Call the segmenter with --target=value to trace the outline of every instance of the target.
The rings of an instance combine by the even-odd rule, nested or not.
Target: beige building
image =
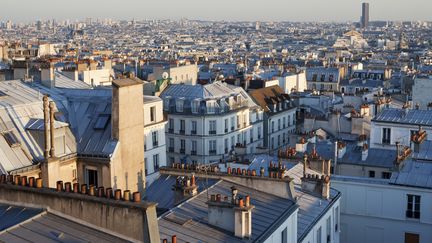
[[[142,90],[142,83],[128,79],[114,80],[112,90],[83,90],[48,88],[35,82],[36,89],[31,88],[19,81],[9,81],[0,84],[0,94],[4,97],[1,101],[3,108],[1,115],[0,132],[0,154],[3,159],[0,163],[0,172],[5,173],[42,177],[46,187],[55,187],[58,180],[74,182],[108,188],[143,192],[145,186],[144,163],[144,108]],[[41,94],[50,94],[50,98]],[[13,114],[24,114],[19,116]]]

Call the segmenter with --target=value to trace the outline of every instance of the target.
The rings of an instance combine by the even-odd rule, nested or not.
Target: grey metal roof
[[[177,176],[166,175],[162,175],[152,183],[146,190],[146,201],[157,202],[158,204],[157,206],[158,210],[165,210],[173,208],[176,205],[191,197],[186,197],[180,200],[176,200],[172,187],[175,185]],[[204,191],[205,189],[214,185],[218,180],[212,179],[208,179],[208,180],[197,178],[196,183],[198,187],[198,192]]]
[[[227,232],[219,229],[208,224],[208,218],[207,193],[203,192],[172,209],[159,218],[159,228],[161,239],[169,239],[172,235],[176,235],[179,242],[247,242],[255,240],[274,224],[281,216],[284,212],[295,209],[296,205],[293,201],[285,199],[240,185],[221,180],[213,186],[209,188],[209,194],[214,194],[231,195],[231,187],[236,185],[240,195],[251,195],[251,204],[255,206],[252,213],[252,236],[251,240],[244,240],[234,237],[233,233]],[[185,220],[191,220],[182,225],[166,218],[173,217]]]
[[[415,187],[426,188],[432,189],[432,164],[429,162],[425,162],[410,160],[404,162],[404,166],[401,171],[392,173],[392,176],[390,180],[392,184]]]
[[[405,111],[402,109],[391,108],[387,108],[378,114],[372,121],[379,122],[383,122],[396,123],[413,125],[432,126],[432,110],[420,110],[412,109]]]
[[[0,242],[84,242],[129,242],[125,240],[112,235],[92,228],[87,225],[79,224],[67,219],[46,212],[41,209],[34,209],[23,207],[17,207],[1,204],[0,205]]]
[[[198,98],[203,99],[214,99],[218,98],[227,97],[238,93],[235,91],[226,84],[219,82],[214,82],[214,83],[203,85],[192,85],[176,84],[172,84],[163,91],[161,95],[162,98],[169,96],[173,98],[184,98],[189,100],[198,99]]]
[[[297,204],[299,207],[297,229],[298,239],[301,239],[306,236],[315,223],[323,214],[327,212],[328,208],[340,193],[336,190],[332,189],[330,191],[330,200],[325,200],[318,196],[305,192],[301,190],[301,179],[303,176],[303,164],[301,163],[290,162],[282,160],[281,163],[287,166],[286,176],[293,178],[295,186],[296,195],[298,196]],[[259,171],[259,167],[264,167],[267,175],[267,168],[270,161],[277,162],[274,157],[268,156],[260,156],[251,163],[250,169],[256,169]],[[307,169],[307,173],[320,175],[321,174],[308,168]]]
[[[0,133],[11,132],[19,141],[20,146],[10,146],[6,141],[2,135],[0,135],[0,172],[4,173],[32,165],[43,158],[43,150],[42,145],[37,143],[32,131],[37,131],[43,129],[43,111],[42,98],[44,94],[49,94],[50,100],[54,101],[58,110],[61,114],[55,123],[55,127],[66,127],[66,155],[77,153],[83,156],[111,157],[118,141],[111,139],[111,123],[107,122],[106,126],[101,129],[95,129],[94,127],[100,115],[111,115],[111,109],[112,89],[61,89],[55,88],[49,89],[37,83],[25,83],[18,80],[14,81],[4,81],[0,82],[0,90],[6,95],[0,96]]]
[[[4,204],[0,204],[0,232],[10,227],[29,219],[41,213],[43,209],[37,209],[22,207],[13,206]],[[1,241],[1,236],[0,239]]]

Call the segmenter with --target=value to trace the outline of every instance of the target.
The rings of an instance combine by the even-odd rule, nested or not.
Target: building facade
[[[151,96],[144,96],[144,132],[145,142],[144,146],[145,156],[145,167],[146,181],[147,185],[151,184],[158,173],[160,167],[166,166],[166,152],[165,129],[167,122],[164,118],[163,111],[163,101],[159,97]]]
[[[218,82],[207,85],[171,85],[160,95],[164,102],[164,110],[167,114],[168,120],[166,132],[168,164],[178,162],[189,163],[203,163],[218,162],[233,155],[236,147],[241,149],[248,153],[255,153],[257,147],[263,146],[263,111],[242,88]]]

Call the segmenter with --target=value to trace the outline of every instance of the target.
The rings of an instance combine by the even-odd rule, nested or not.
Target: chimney
[[[338,152],[337,153],[338,155],[338,159],[342,159],[346,152],[346,146],[343,142],[338,142],[337,144],[337,148]]]
[[[51,146],[50,151],[50,155],[51,157],[55,157],[55,125],[54,127],[55,120],[54,113],[55,103],[52,101],[49,102],[50,114],[50,142]]]
[[[307,174],[307,175],[301,178],[301,186],[302,190],[318,195],[319,195],[324,199],[328,200],[330,196],[330,177],[329,175],[325,175],[319,176],[320,175]]]
[[[304,137],[301,137],[300,141],[296,144],[296,151],[300,152],[301,153],[307,152],[306,151],[308,142],[307,141]]]
[[[49,88],[54,88],[55,86],[55,81],[54,66],[52,63],[48,62],[41,64],[41,83],[45,86]]]
[[[143,83],[139,81],[128,79],[121,79],[112,81],[112,113],[111,117],[112,121],[112,138],[119,141],[118,149],[111,162],[116,170],[112,171],[111,178],[116,178],[115,189],[138,191],[144,194],[145,180],[144,169],[145,171],[144,158],[144,115],[143,92]]]
[[[419,153],[421,148],[421,144],[427,139],[427,134],[425,130],[423,130],[421,126],[419,126],[419,130],[412,134],[411,139],[412,145],[413,143],[413,148],[414,152]]]
[[[173,187],[173,189],[175,193],[175,202],[181,202],[187,198],[194,196],[198,193],[198,187],[196,184],[196,179],[194,175],[190,176],[192,177],[177,177],[176,182],[176,183]]]
[[[252,210],[254,207],[250,202],[250,196],[246,195],[245,197],[238,197],[238,190],[233,186],[232,189],[231,201],[225,196],[223,201],[220,194],[215,195],[211,195],[210,200],[207,202],[208,206],[208,216],[209,224],[228,231],[233,233],[236,237],[241,238],[250,238],[252,235]]]
[[[364,143],[366,144],[363,144],[362,151],[362,161],[366,161],[366,160],[368,156],[368,144]]]
[[[48,95],[44,95],[43,99],[43,103],[44,121],[44,158],[47,160],[49,157],[49,106]]]

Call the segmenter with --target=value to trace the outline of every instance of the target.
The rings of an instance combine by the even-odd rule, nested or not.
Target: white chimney
[[[366,161],[366,160],[368,156],[368,145],[365,143],[362,148],[362,161]]]

